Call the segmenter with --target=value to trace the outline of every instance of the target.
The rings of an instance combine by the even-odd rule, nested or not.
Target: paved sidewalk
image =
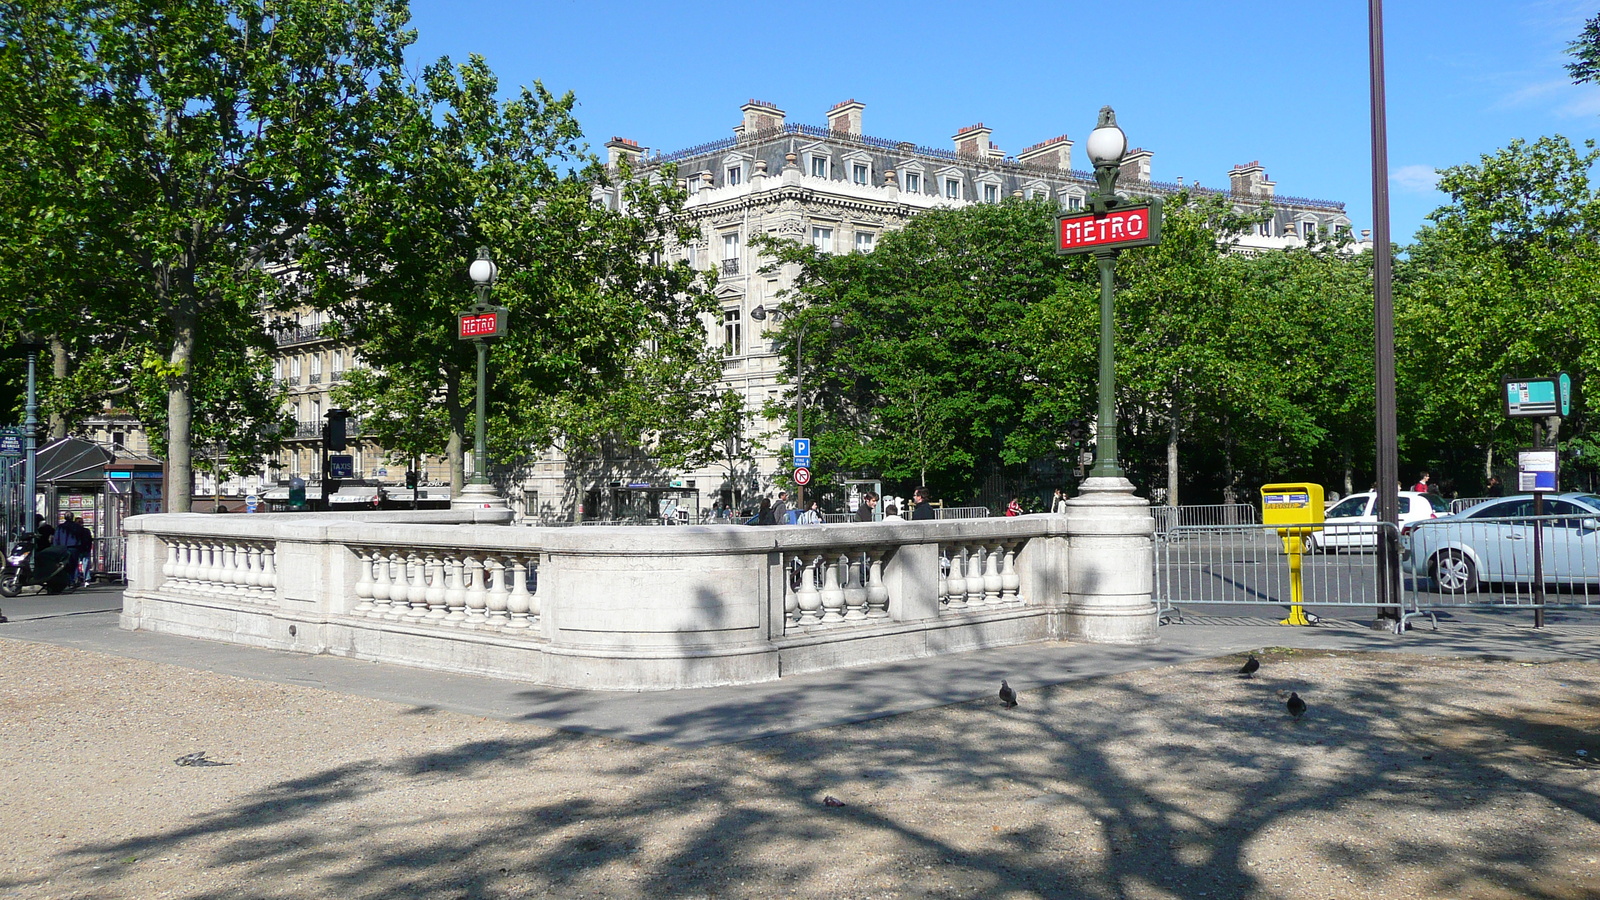
[[[504,680],[450,674],[330,656],[313,656],[119,629],[120,591],[107,589],[76,594],[52,615],[48,599],[20,608],[17,600],[7,602],[8,624],[0,625],[0,638],[39,642],[279,683],[309,686],[415,706],[442,709],[648,743],[685,747],[720,745],[888,716],[990,696],[1004,677],[1023,695],[1040,686],[1178,664],[1269,646],[1332,650],[1401,652],[1446,657],[1492,657],[1525,660],[1600,659],[1600,625],[1562,624],[1535,630],[1525,621],[1443,620],[1437,633],[1423,626],[1400,636],[1351,621],[1326,618],[1315,628],[1286,628],[1256,616],[1190,616],[1185,624],[1162,626],[1157,646],[1123,647],[1059,642],[1012,647],[796,676],[756,685],[642,693],[563,690]]]

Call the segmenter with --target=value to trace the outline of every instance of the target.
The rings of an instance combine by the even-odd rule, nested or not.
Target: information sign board
[[[1108,249],[1117,249],[1158,244],[1160,239],[1161,207],[1158,202],[1114,208],[1105,212],[1083,212],[1058,216],[1057,254],[1072,254]]]
[[[353,455],[345,454],[333,454],[328,457],[329,476],[333,478],[350,478],[354,477]]]
[[[1520,452],[1518,458],[1518,491],[1523,492],[1553,492],[1557,490],[1558,456],[1556,450],[1526,450]]]
[[[1546,417],[1555,415],[1566,416],[1570,414],[1571,391],[1570,376],[1563,375],[1559,377],[1531,378],[1508,378],[1503,380],[1503,408],[1508,417]]]
[[[0,456],[21,456],[25,451],[24,445],[25,439],[23,430],[19,428],[0,429]]]

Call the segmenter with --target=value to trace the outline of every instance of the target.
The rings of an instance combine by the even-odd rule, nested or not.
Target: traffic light
[[[328,421],[325,430],[325,443],[327,451],[344,451],[347,447],[347,434],[346,421],[349,415],[347,410],[336,408],[327,411],[326,416]]]
[[[298,476],[293,476],[289,483],[289,505],[291,509],[300,510],[306,508],[306,482]]]
[[[405,484],[408,489],[414,490],[418,487],[420,480],[420,473],[415,470],[407,470],[405,478]]]

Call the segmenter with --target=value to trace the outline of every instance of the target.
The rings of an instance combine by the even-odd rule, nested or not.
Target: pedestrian
[[[930,494],[928,488],[920,486],[913,491],[913,498],[914,504],[911,515],[911,520],[915,521],[930,520],[936,519],[936,514],[929,500]]]
[[[1062,514],[1067,513],[1067,497],[1065,492],[1062,488],[1057,487],[1054,492],[1051,509],[1051,513]]]
[[[774,508],[772,502],[768,499],[763,497],[760,502],[759,509],[754,524],[759,525],[776,525],[777,523],[774,513]]]
[[[775,521],[774,524],[791,524],[787,519],[790,508],[788,502],[788,495],[786,491],[779,490],[777,501],[771,504],[771,510]]]
[[[862,496],[856,512],[856,522],[871,522],[876,520],[876,510],[879,500],[879,494],[869,491]]]
[[[1491,474],[1486,490],[1486,496],[1491,497],[1502,497],[1504,494],[1504,488],[1499,477]]]
[[[884,522],[904,522],[905,520],[899,513],[898,507],[893,503],[887,503],[884,508]]]
[[[1005,517],[1015,517],[1023,515],[1023,511],[1017,496],[1012,496],[1005,510]]]
[[[814,500],[808,508],[797,517],[797,524],[802,524],[811,525],[824,523],[824,518],[820,512],[819,503]]]
[[[1412,491],[1418,493],[1427,493],[1429,489],[1430,474],[1427,470],[1422,471],[1418,482],[1412,487]]]

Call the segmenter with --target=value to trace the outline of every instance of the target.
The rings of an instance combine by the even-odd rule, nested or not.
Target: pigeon
[[[1254,673],[1258,671],[1260,667],[1260,661],[1252,654],[1238,672],[1246,678],[1253,677]]]
[[[1304,700],[1299,697],[1297,693],[1292,691],[1286,703],[1288,712],[1298,721],[1307,710],[1307,705]]]
[[[846,805],[844,802],[830,795],[826,795],[823,800],[823,804],[827,807],[842,807]]]
[[[197,751],[174,759],[175,765],[189,767],[203,767],[228,765],[228,763],[207,759],[207,751]]]
[[[1002,680],[998,695],[1006,708],[1012,708],[1018,705],[1016,692],[1008,684],[1006,680]]]

